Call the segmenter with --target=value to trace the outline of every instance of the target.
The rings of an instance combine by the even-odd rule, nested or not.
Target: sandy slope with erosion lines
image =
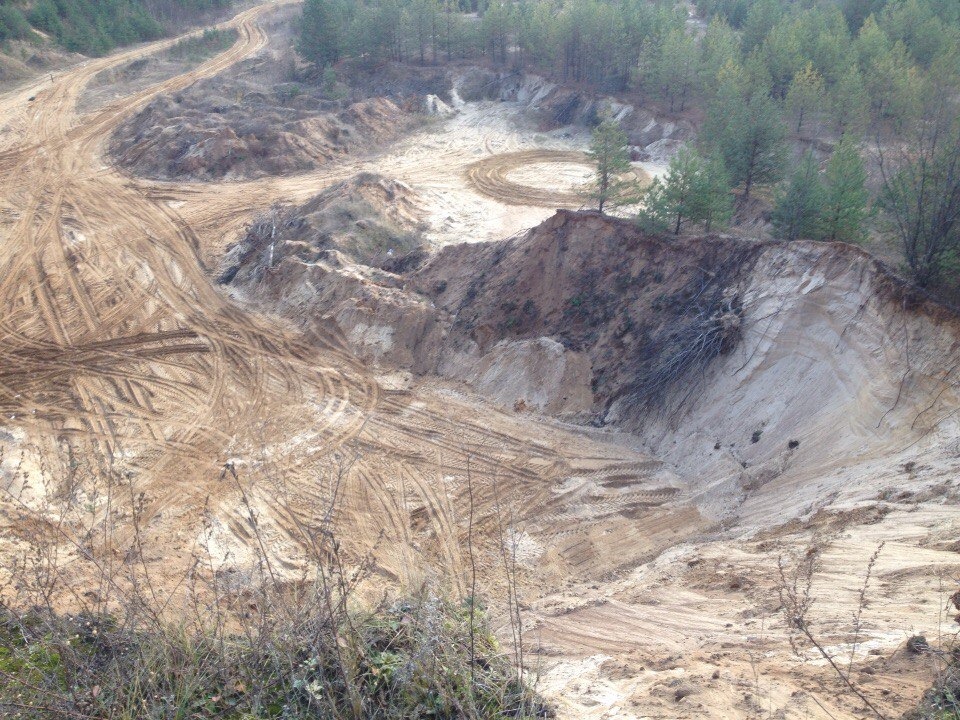
[[[280,568],[295,574],[299,554],[326,508],[333,476],[346,467],[338,518],[354,558],[375,547],[375,572],[392,581],[415,584],[434,567],[444,570],[455,588],[464,582],[469,475],[475,496],[477,561],[492,598],[499,587],[500,530],[514,538],[532,644],[545,649],[543,686],[567,717],[752,717],[775,711],[787,718],[863,717],[865,711],[832,686],[816,662],[798,663],[791,655],[775,603],[776,557],[819,542],[824,570],[816,576],[817,618],[832,643],[848,653],[851,640],[844,628],[863,567],[879,540],[889,544],[877,567],[877,594],[857,657],[866,683],[891,713],[909,706],[930,675],[922,660],[905,658],[900,649],[910,631],[937,632],[937,573],[948,579],[957,572],[956,416],[909,437],[905,430],[933,379],[933,402],[955,403],[956,379],[929,372],[943,358],[920,358],[905,342],[908,368],[861,401],[871,412],[906,399],[882,429],[904,431],[898,442],[882,446],[875,417],[852,419],[837,459],[819,457],[817,441],[831,438],[827,415],[795,456],[806,459],[779,470],[762,457],[774,443],[775,416],[759,442],[742,441],[745,473],[732,473],[734,454],[715,465],[682,455],[695,444],[708,456],[723,417],[706,413],[676,448],[669,428],[647,430],[671,465],[652,458],[629,436],[496,411],[449,385],[426,382],[415,390],[375,376],[355,359],[335,332],[309,335],[233,304],[214,289],[204,266],[255,212],[278,199],[297,202],[367,166],[363,159],[310,175],[214,186],[136,181],[104,163],[103,144],[111,130],[152,98],[212,75],[260,50],[266,41],[257,20],[278,3],[266,3],[226,23],[240,31],[234,47],[189,72],[79,117],[76,97],[97,72],[169,46],[167,40],[88,63],[0,98],[0,170],[0,442],[5,493],[0,524],[5,561],[54,499],[70,492],[95,514],[115,513],[119,533],[86,546],[79,523],[64,524],[65,556],[118,557],[130,546],[129,507],[143,492],[144,562],[155,574],[161,599],[168,595],[199,548],[219,567],[244,568],[253,542],[236,486],[220,478],[225,463],[235,467]],[[477,227],[490,234],[533,224],[552,211],[535,205],[517,208],[461,191],[467,165],[493,152],[582,149],[582,138],[498,136],[467,111],[434,134],[425,133],[386,151],[384,160],[427,197],[447,238]],[[768,394],[777,391],[775,364],[823,352],[802,345],[812,332],[843,348],[870,305],[869,282],[840,287],[837,273],[800,278],[801,295],[791,291],[799,265],[784,276],[784,296],[810,299],[800,314],[760,311],[782,297],[761,286],[742,359]],[[717,388],[700,400],[722,416],[724,393],[737,394],[746,385],[729,366]],[[745,408],[725,433],[750,436],[753,415]],[[483,220],[442,219],[445,212],[462,201]],[[451,141],[447,131],[487,139],[478,150]],[[848,359],[832,367],[855,395],[863,378],[847,379]],[[115,495],[91,488],[98,476],[120,481]],[[849,301],[817,306],[821,286]],[[712,496],[730,501],[713,509],[703,490],[719,483]],[[787,360],[768,351],[775,338]]]
[[[229,51],[186,73],[84,116],[75,115],[75,101],[87,81],[103,69],[170,45],[167,41],[83,65],[56,77],[52,84],[7,96],[0,105],[6,119],[2,199],[0,393],[8,498],[4,535],[15,548],[31,510],[43,516],[48,499],[63,495],[65,478],[95,512],[127,517],[136,495],[145,495],[140,521],[147,535],[146,560],[160,577],[176,578],[196,546],[201,517],[211,529],[208,546],[224,562],[243,564],[251,536],[240,515],[238,493],[220,478],[225,462],[257,482],[248,490],[280,562],[294,569],[300,541],[325,509],[324,480],[348,462],[349,471],[340,512],[353,530],[346,541],[358,556],[379,541],[378,570],[399,581],[411,581],[431,565],[449,570],[456,586],[461,580],[465,473],[469,457],[479,526],[492,529],[498,508],[518,521],[546,508],[564,514],[552,484],[578,466],[597,474],[636,472],[640,505],[653,509],[676,493],[669,477],[644,473],[646,457],[622,441],[536,425],[503,415],[479,413],[471,400],[445,394],[386,391],[343,347],[337,335],[308,337],[233,306],[215,291],[199,260],[205,238],[191,220],[220,213],[225,227],[249,217],[251,208],[268,205],[294,186],[315,191],[314,177],[210,187],[164,188],[201,210],[180,213],[156,184],[141,183],[103,165],[103,143],[111,129],[158,93],[173,91],[257,52],[266,41],[256,22],[275,2],[242,13],[227,25],[238,28],[239,40]],[[91,551],[106,558],[128,546],[130,529],[123,528]],[[90,487],[98,475],[125,482],[124,498],[96,494]],[[616,514],[597,497],[596,523],[615,521]],[[82,527],[65,527],[79,547]],[[486,534],[491,559],[498,557],[492,533]],[[564,555],[578,552],[575,538]]]

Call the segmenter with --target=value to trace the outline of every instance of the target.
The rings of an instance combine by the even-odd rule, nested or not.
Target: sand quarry
[[[858,718],[872,715],[807,643],[792,649],[778,594],[780,557],[790,574],[803,558],[813,558],[811,627],[887,717],[908,711],[932,680],[932,660],[907,651],[907,639],[921,633],[933,642],[955,627],[946,604],[960,574],[960,318],[916,294],[866,253],[846,245],[758,243],[721,236],[670,243],[642,237],[630,224],[576,211],[588,136],[584,129],[537,130],[521,101],[446,102],[430,123],[378,149],[288,176],[203,182],[148,181],[117,168],[106,149],[111,133],[150,103],[270,50],[266,22],[281,2],[246,9],[223,26],[238,30],[234,47],[188,71],[79,112],[78,99],[98,73],[164,50],[169,40],[84,63],[0,97],[0,447],[3,451],[0,550],[6,563],[25,548],[26,528],[49,522],[53,499],[69,494],[91,514],[116,513],[117,535],[90,543],[90,552],[106,558],[129,542],[129,505],[137,501],[145,564],[175,608],[182,569],[201,551],[212,566],[243,575],[252,555],[238,492],[221,480],[224,466],[237,470],[279,566],[296,576],[304,538],[328,507],[329,477],[344,476],[337,516],[350,557],[370,556],[379,583],[401,588],[435,581],[464,594],[472,562],[494,612],[504,604],[506,555],[515,562],[516,596],[522,610],[527,667],[561,718]],[[361,268],[338,255],[251,255],[231,285],[215,282],[226,255],[258,215],[279,201],[296,205],[365,172],[396,183],[381,208],[400,207],[428,241],[428,258],[414,270]],[[652,404],[640,402],[634,378],[660,366],[648,339],[670,338],[669,309],[697,283],[726,308],[724,351]],[[121,476],[136,492],[105,506],[94,477]],[[858,634],[852,622],[868,563],[881,542]],[[724,276],[696,264],[722,261],[718,248],[743,259]],[[473,554],[467,548],[469,506],[474,512]]]

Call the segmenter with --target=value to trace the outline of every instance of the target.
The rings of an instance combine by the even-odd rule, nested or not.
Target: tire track
[[[601,456],[558,432],[522,431],[516,420],[490,411],[481,416],[465,399],[386,393],[336,333],[317,330],[308,337],[278,321],[241,309],[217,291],[203,265],[203,253],[247,220],[257,206],[306,197],[362,168],[360,161],[307,177],[210,186],[140,182],[103,163],[104,140],[114,128],[152,99],[222,71],[264,48],[267,39],[257,20],[281,3],[266,3],[220,26],[239,29],[235,45],[193,70],[79,117],[74,108],[79,93],[96,73],[171,46],[175,38],[88,63],[61,74],[24,110],[21,98],[0,97],[0,111],[11,116],[12,145],[0,152],[0,167],[17,175],[0,181],[0,224],[8,239],[0,247],[0,340],[0,409],[27,430],[52,468],[61,444],[145,495],[141,522],[160,549],[179,533],[196,529],[210,504],[220,523],[242,543],[251,541],[236,488],[218,481],[224,466],[237,460],[261,507],[264,524],[282,554],[302,540],[304,525],[315,526],[327,497],[320,480],[343,457],[357,457],[336,521],[356,554],[379,545],[391,572],[416,576],[415,560],[430,558],[463,588],[468,465],[474,492],[478,551],[497,557],[499,511],[521,520],[548,508],[560,524],[592,520],[575,517],[551,489],[570,469],[569,456]],[[508,172],[528,162],[583,162],[583,154],[529,151],[496,156],[473,166],[474,182],[517,203],[557,206],[558,194],[509,184]],[[454,148],[431,156],[412,147],[403,162],[411,177],[428,178],[438,162],[459,168],[476,156]],[[656,489],[618,495],[597,511],[613,515],[620,502],[657,502]],[[116,549],[131,541],[131,527],[119,527],[111,542]],[[514,146],[487,136],[487,148],[503,150]],[[176,574],[174,564],[158,563],[156,572]],[[113,511],[130,513],[130,501],[120,499]]]

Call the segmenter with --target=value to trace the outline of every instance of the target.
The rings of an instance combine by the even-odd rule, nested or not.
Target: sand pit
[[[942,585],[956,574],[960,462],[955,314],[914,297],[858,250],[823,245],[764,246],[755,271],[732,289],[743,299],[743,341],[686,387],[695,414],[633,416],[633,434],[613,428],[617,407],[606,408],[599,427],[561,422],[519,403],[496,406],[453,380],[407,376],[360,361],[348,338],[319,314],[309,331],[218,291],[209,270],[252,217],[276,202],[300,203],[367,168],[410,186],[423,210],[424,234],[436,244],[499,239],[538,224],[572,198],[589,140],[585,129],[539,133],[516,102],[473,103],[381,152],[306,174],[218,184],[152,182],[130,177],[105,160],[105,137],[149,102],[219,73],[265,48],[263,17],[277,2],[240,13],[235,46],[190,71],[78,115],[76,98],[96,74],[170,46],[168,40],[89,62],[0,100],[5,127],[0,156],[0,308],[0,444],[2,573],[24,552],[31,528],[57,527],[70,539],[60,548],[70,587],[85,587],[92,559],[110,558],[126,571],[148,568],[155,593],[174,611],[186,607],[183,578],[198,565],[242,582],[255,554],[243,505],[253,508],[282,578],[297,578],[305,544],[323,523],[332,478],[342,480],[336,517],[349,562],[370,562],[379,590],[438,580],[456,597],[466,597],[472,565],[505,638],[504,591],[510,584],[526,620],[529,665],[562,718],[861,718],[862,709],[821,665],[794,655],[777,599],[777,560],[816,556],[814,621],[826,644],[852,661],[865,687],[891,717],[911,707],[930,678],[929,663],[901,652],[911,634],[937,636]],[[335,269],[357,318],[352,330],[384,347],[400,345],[402,322],[460,322],[452,360],[490,351],[501,333],[527,327],[552,338],[497,349],[501,359],[561,356],[564,342],[596,347],[593,319],[603,318],[604,338],[595,362],[577,357],[578,392],[596,392],[585,373],[614,357],[638,358],[647,345],[615,296],[596,298],[582,290],[648,298],[653,312],[685,302],[687,283],[658,287],[692,270],[675,245],[622,238],[586,215],[578,244],[584,254],[609,250],[586,267],[546,224],[538,255],[519,242],[485,249],[484,274],[464,249],[451,248],[457,281],[437,276],[432,299],[408,287],[410,277],[300,250],[281,268],[265,242],[261,284],[276,278],[286,306],[308,312]],[[848,627],[866,564],[883,541],[865,623],[855,638]],[[518,295],[528,276],[540,280],[533,309]],[[481,382],[498,382],[500,368],[477,367]],[[105,499],[103,477],[124,491]],[[223,482],[229,467],[239,482]]]

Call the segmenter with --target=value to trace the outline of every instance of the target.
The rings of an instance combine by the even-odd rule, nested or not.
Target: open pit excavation
[[[569,128],[539,130],[524,114],[530,88],[511,89],[508,101],[452,95],[427,125],[412,123],[395,137],[375,134],[354,154],[333,142],[286,140],[305,154],[294,171],[280,163],[259,175],[241,161],[210,168],[167,162],[158,128],[177,95],[270,54],[266,22],[294,2],[267,2],[218,26],[238,33],[232,47],[184,73],[80,113],[77,102],[96,75],[169,48],[176,40],[160,41],[80,64],[0,97],[0,596],[13,566],[39,532],[59,548],[63,576],[86,597],[91,565],[135,562],[148,572],[153,595],[173,614],[186,605],[183,580],[197,566],[242,580],[264,550],[278,575],[293,582],[317,533],[333,518],[348,562],[369,567],[378,592],[436,582],[461,599],[482,589],[502,637],[511,633],[514,607],[522,611],[526,670],[560,718],[858,718],[871,716],[860,697],[849,694],[809,642],[794,650],[782,609],[785,576],[810,559],[810,624],[823,644],[845,659],[876,707],[891,718],[912,708],[931,681],[928,661],[904,649],[911,636],[937,637],[951,580],[960,574],[960,315],[921,294],[864,251],[843,243],[773,242],[717,233],[677,238],[646,234],[632,221],[580,210],[590,173],[587,133]],[[109,150],[130,126],[146,140],[123,149],[129,163],[147,162],[163,179],[140,177]],[[93,536],[83,521],[54,516],[68,497],[91,519],[114,518],[113,533]],[[871,596],[855,635],[849,628],[869,566]],[[645,182],[662,167],[634,162],[632,173]],[[288,127],[322,122],[296,110]],[[198,124],[197,139],[230,134]]]

